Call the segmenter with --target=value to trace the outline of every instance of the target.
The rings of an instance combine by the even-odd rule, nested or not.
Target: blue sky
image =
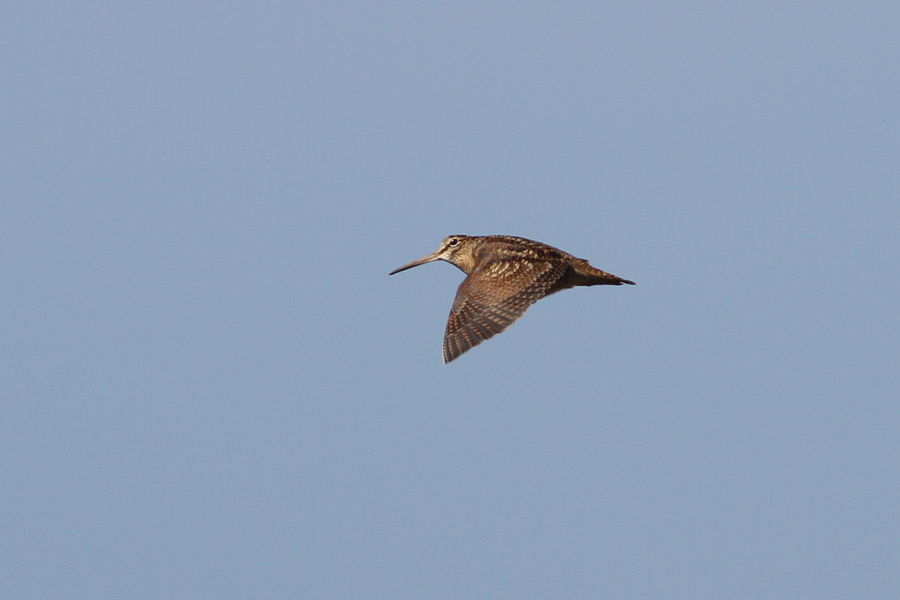
[[[668,598],[896,598],[900,590],[900,367],[900,201],[900,10],[895,2],[718,2],[408,3],[18,2],[1,8],[0,195],[0,596],[12,598]],[[442,330],[462,273],[443,262],[388,277],[389,271],[434,249],[453,233],[519,235],[552,244],[638,285],[574,289],[540,301],[513,327],[446,366],[441,361]]]

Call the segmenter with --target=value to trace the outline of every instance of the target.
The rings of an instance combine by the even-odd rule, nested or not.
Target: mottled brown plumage
[[[448,321],[443,346],[444,363],[448,363],[473,347],[503,331],[525,313],[529,306],[544,296],[576,286],[635,284],[633,282],[592,267],[588,262],[546,244],[518,237],[498,235],[484,236],[455,235],[446,238],[437,251],[392,271],[391,275],[416,266],[439,260],[450,262],[468,275],[459,287]]]

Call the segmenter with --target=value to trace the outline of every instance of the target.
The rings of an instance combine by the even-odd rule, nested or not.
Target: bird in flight
[[[530,305],[547,295],[576,286],[635,284],[633,282],[592,267],[588,262],[549,245],[519,237],[499,235],[481,236],[452,235],[443,240],[438,250],[392,271],[390,275],[433,261],[444,260],[461,269],[467,276],[459,286],[447,324],[443,345],[443,363],[449,363],[473,347],[501,332],[523,315]]]

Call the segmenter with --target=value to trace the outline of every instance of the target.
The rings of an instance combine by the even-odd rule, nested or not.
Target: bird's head
[[[453,235],[444,239],[437,251],[407,264],[392,271],[390,275],[427,263],[439,260],[443,260],[456,266],[466,273],[470,273],[475,264],[475,257],[474,253],[478,237],[463,235]]]

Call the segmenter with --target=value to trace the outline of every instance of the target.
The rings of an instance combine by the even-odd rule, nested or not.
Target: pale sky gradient
[[[900,6],[896,1],[624,2],[34,2],[6,2],[0,12],[0,487],[0,597],[20,599],[410,599],[897,599],[900,593]],[[453,233],[519,235],[552,244],[638,285],[570,290],[541,301],[510,329],[446,366],[441,363],[442,330],[462,273],[442,262],[388,277],[389,271],[434,249]]]

